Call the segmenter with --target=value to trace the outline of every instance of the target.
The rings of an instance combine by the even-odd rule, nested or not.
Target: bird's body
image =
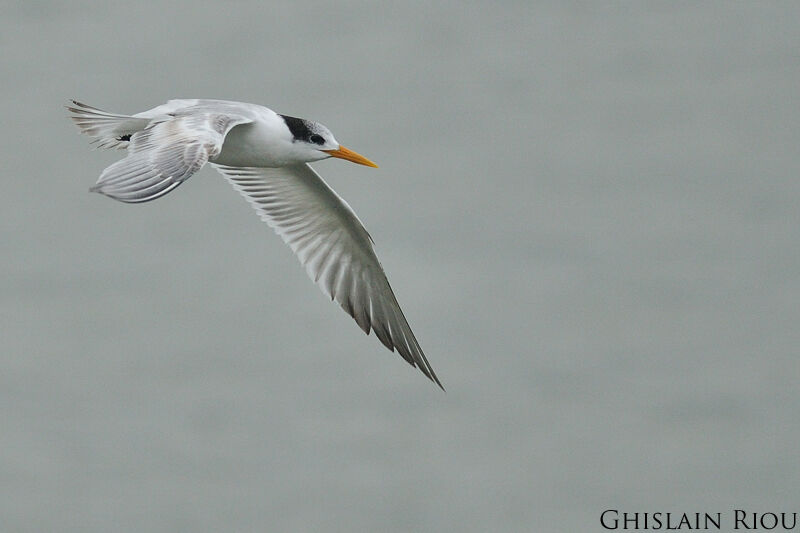
[[[392,351],[396,350],[409,362],[441,387],[440,382],[424,355],[399,306],[373,249],[371,238],[354,212],[307,163],[335,156],[368,166],[377,166],[366,158],[339,145],[329,130],[319,123],[279,114],[261,105],[219,100],[174,100],[135,115],[112,114],[74,101],[68,108],[76,125],[100,147],[127,149],[127,156],[105,169],[92,190],[127,203],[146,202],[167,194],[209,162],[219,170],[293,250],[311,278],[354,319],[367,334],[371,331]]]

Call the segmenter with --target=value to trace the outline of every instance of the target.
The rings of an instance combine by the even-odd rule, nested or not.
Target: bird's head
[[[340,145],[327,127],[319,123],[299,118],[281,115],[292,136],[292,150],[299,159],[305,162],[310,162],[333,157],[346,160],[363,165],[377,168],[376,164],[365,157]]]

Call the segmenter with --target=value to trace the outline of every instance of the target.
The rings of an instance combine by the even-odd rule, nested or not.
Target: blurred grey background
[[[2,93],[0,229],[0,531],[596,531],[602,510],[700,512],[795,511],[800,480],[800,366],[797,360],[800,341],[800,152],[800,9],[797,3],[564,3],[182,2],[5,2],[0,30]],[[135,113],[176,97],[208,97],[248,101],[327,124],[341,142],[380,163],[378,171],[333,160],[314,165],[365,221],[408,319],[449,392],[443,393],[356,325],[311,284],[288,249],[210,167],[175,192],[147,205],[124,205],[86,191],[120,152],[92,151],[67,118],[63,105],[72,97],[111,111]]]

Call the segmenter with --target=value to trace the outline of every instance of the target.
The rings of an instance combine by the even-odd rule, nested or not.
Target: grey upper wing
[[[131,136],[127,157],[107,167],[91,190],[124,202],[134,203],[150,201],[164,195],[182,183],[220,152],[226,135],[236,125],[252,122],[252,119],[236,114],[203,112],[199,113],[185,113],[152,122],[144,129]]]
[[[303,164],[281,168],[245,168],[214,165],[244,197],[293,250],[311,278],[352,317],[368,335],[371,328],[384,345],[391,350],[397,349],[401,356],[442,388],[440,382],[424,354],[400,308],[373,248],[370,236],[349,205],[333,191],[310,166]]]

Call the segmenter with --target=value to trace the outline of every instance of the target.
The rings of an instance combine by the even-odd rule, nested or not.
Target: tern
[[[400,307],[374,250],[372,238],[350,206],[307,164],[329,158],[337,158],[372,167],[378,166],[365,157],[339,144],[329,129],[320,123],[277,113],[260,105],[230,101],[203,99],[175,99],[149,110],[132,115],[110,113],[73,100],[67,107],[74,122],[98,147],[125,149],[128,155],[105,169],[91,190],[125,203],[146,203],[165,195],[183,183],[207,163],[216,168],[294,252],[312,280],[353,318],[367,335],[371,330],[390,351],[396,350],[404,359],[443,389],[442,385],[424,354]]]

